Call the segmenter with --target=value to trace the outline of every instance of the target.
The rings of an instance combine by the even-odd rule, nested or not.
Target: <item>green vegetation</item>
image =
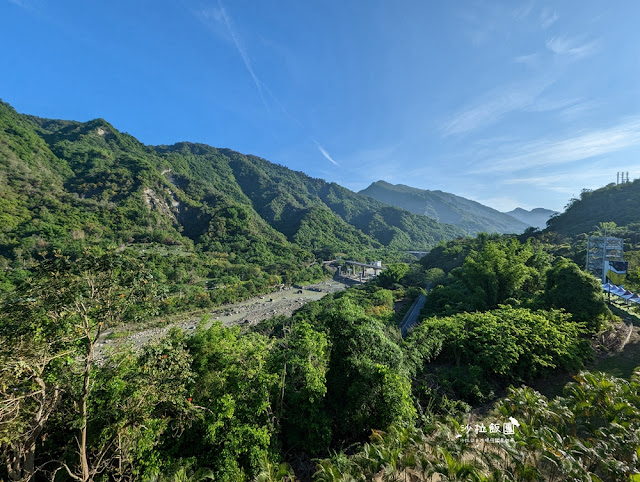
[[[469,235],[475,235],[481,232],[500,233],[521,233],[527,228],[528,224],[514,217],[465,198],[441,191],[424,190],[403,185],[395,185],[382,181],[378,181],[359,192],[385,203],[396,206],[416,214],[427,216],[440,222],[453,224],[461,228]]]
[[[632,182],[617,185],[612,183],[604,187],[594,190],[582,190],[579,199],[574,198],[569,201],[564,212],[551,218],[548,224],[550,230],[565,235],[573,236],[583,233],[589,233],[601,223],[606,222],[612,222],[619,226],[625,226],[634,231],[639,228],[637,212],[634,208],[640,200],[640,179]],[[610,231],[607,235],[613,235]]]
[[[461,422],[457,420],[435,422],[421,429],[393,425],[387,432],[374,431],[369,440],[357,453],[348,456],[342,453],[320,461],[315,476],[316,481],[355,480],[397,480],[428,481],[432,480],[513,481],[547,480],[606,481],[635,480],[638,472],[637,452],[640,448],[639,429],[640,411],[639,407],[640,371],[636,372],[630,381],[614,378],[601,373],[582,372],[565,389],[564,396],[550,400],[529,388],[510,388],[507,397],[497,403],[489,417]],[[514,435],[506,437],[501,433],[490,434],[487,428],[498,420],[500,431],[504,421],[512,418],[518,422]],[[484,427],[487,433],[478,432]]]
[[[149,479],[179,472],[207,474],[215,480],[262,480],[269,475],[285,481],[307,474],[320,481],[338,473],[367,478],[383,470],[398,475],[428,476],[449,471],[488,477],[497,470],[561,475],[568,471],[596,474],[605,481],[630,472],[634,463],[630,456],[638,408],[631,401],[636,385],[595,375],[582,375],[612,392],[594,391],[588,396],[610,396],[615,399],[585,420],[575,401],[546,402],[566,418],[569,409],[576,414],[555,436],[540,425],[554,418],[535,420],[520,414],[521,404],[508,405],[509,398],[497,405],[502,414],[524,420],[514,438],[520,449],[506,450],[499,459],[486,459],[458,441],[451,419],[460,420],[472,405],[489,402],[513,384],[527,383],[560,370],[578,371],[590,357],[590,339],[609,312],[574,310],[555,292],[569,286],[594,307],[600,306],[591,279],[564,258],[554,262],[540,250],[517,239],[482,239],[449,278],[441,270],[392,265],[387,276],[364,286],[343,291],[304,306],[290,318],[280,317],[262,322],[254,329],[226,328],[217,322],[187,337],[178,330],[136,352],[127,350],[111,355],[105,364],[95,359],[100,332],[117,324],[139,320],[157,313],[167,294],[142,263],[133,266],[124,254],[86,255],[74,260],[60,255],[42,263],[33,277],[4,304],[0,320],[2,356],[0,450],[9,456],[5,474],[29,480],[36,471],[56,479],[98,480],[103,472],[127,479]],[[433,289],[427,298],[441,299],[443,290],[472,281],[481,289],[473,292],[474,312],[457,307],[450,316],[428,316],[402,340],[393,302],[420,289],[406,283],[419,277],[420,268],[425,277],[444,280],[449,285]],[[551,446],[558,453],[569,453],[566,444],[608,448],[600,457],[571,452],[572,460],[560,466],[545,455]],[[541,397],[509,389],[509,397]],[[516,271],[505,261],[505,253],[520,265]],[[326,456],[337,454],[316,464],[309,458]],[[603,416],[613,427],[605,433],[603,429]],[[548,445],[538,446],[532,441],[535,436]]]
[[[438,396],[461,399],[474,404],[490,400],[498,390],[511,383],[532,382],[535,378],[548,375],[558,368],[574,371],[582,367],[590,352],[588,342],[580,336],[584,331],[582,326],[572,321],[571,316],[558,312],[539,311],[533,312],[524,308],[503,307],[482,313],[462,313],[448,317],[426,319],[411,334],[407,342],[413,346],[441,344],[442,348],[434,363],[421,367],[422,384],[426,387],[430,381],[437,380],[440,387]]]
[[[585,237],[530,230],[520,236],[486,235],[448,240],[460,231],[251,156],[194,144],[147,147],[101,120],[81,123],[24,117],[0,103],[1,202],[4,223],[0,229],[0,461],[0,479],[21,481],[180,480],[553,480],[632,480],[640,471],[640,371],[625,380],[598,373],[580,372],[560,397],[550,400],[527,387],[512,387],[562,373],[575,373],[591,361],[593,341],[616,320],[606,305],[598,282],[579,268]],[[337,255],[384,255],[387,268],[374,281],[309,302],[291,316],[277,316],[253,326],[227,327],[204,316],[198,329],[186,333],[174,328],[163,338],[109,352],[102,342],[114,326],[141,326],[155,316],[244,299],[281,283],[302,282],[325,276],[320,260]],[[399,301],[405,304],[424,292],[430,289],[418,324],[402,339]],[[500,432],[480,430],[498,420],[516,427],[508,442],[495,440]],[[399,250],[436,245],[420,262],[409,265]],[[619,227],[612,223],[595,227],[630,236],[633,223]],[[496,407],[487,417],[470,410],[491,401]]]
[[[338,252],[360,259],[396,259],[398,250],[430,248],[442,240],[464,235],[460,229],[387,205],[326,182],[252,156],[199,144],[181,143],[171,146],[148,147],[100,119],[84,123],[43,119],[17,114],[8,104],[0,103],[0,262],[0,290],[10,290],[27,277],[39,259],[56,251],[77,258],[88,248],[100,252],[119,246],[133,259],[145,255],[155,278],[163,282],[171,294],[165,308],[168,313],[190,306],[203,307],[238,300],[271,290],[280,283],[308,282],[327,276],[315,260],[332,259]]]

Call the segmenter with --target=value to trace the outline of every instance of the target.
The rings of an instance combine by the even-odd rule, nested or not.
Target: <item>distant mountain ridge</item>
[[[547,221],[553,216],[559,214],[558,212],[542,208],[535,208],[529,211],[522,208],[517,208],[513,210],[505,213],[531,226],[541,229],[545,229],[547,226]]]
[[[400,207],[413,213],[423,215],[438,220],[439,222],[452,224],[464,229],[468,235],[474,235],[479,232],[498,233],[521,233],[531,225],[509,214],[501,212],[477,202],[447,192],[426,190],[400,184],[394,185],[384,181],[377,181],[358,193],[369,196],[382,202]]]
[[[429,249],[441,241],[466,235],[460,228],[430,219],[358,194],[336,184],[317,179],[257,157],[201,144],[183,142],[168,146],[147,146],[101,119],[84,122],[45,119],[21,114],[0,101],[0,266],[36,258],[39,252],[55,249],[78,253],[88,245],[127,245],[134,248],[150,243],[164,244],[180,254],[189,253],[219,259],[209,278],[216,278],[219,271],[247,280],[248,264],[268,273],[281,274],[295,271],[297,265],[311,265],[314,256],[327,259],[337,252],[353,253],[364,257],[368,251],[386,248],[394,250]]]

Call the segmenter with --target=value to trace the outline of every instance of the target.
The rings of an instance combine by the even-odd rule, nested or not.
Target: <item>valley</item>
[[[638,334],[623,323],[638,314],[607,305],[600,282],[583,270],[588,236],[605,234],[621,238],[629,268],[624,286],[640,292],[638,218],[628,203],[610,216],[610,208],[638,197],[640,181],[585,191],[559,215],[547,210],[515,210],[511,216],[459,196],[378,181],[359,193],[254,156],[194,143],[148,146],[101,119],[84,122],[44,119],[18,113],[7,104],[0,104],[0,216],[0,367],[0,450],[8,461],[0,476],[33,481],[37,470],[53,480],[98,480],[101,472],[122,480],[151,480],[160,473],[176,481],[181,473],[207,472],[218,481],[277,480],[281,481],[376,480],[386,474],[418,481],[446,478],[454,466],[482,481],[499,472],[516,481],[534,472],[540,480],[576,475],[616,481],[637,469],[631,453],[638,428],[637,394]],[[336,279],[336,271],[369,265],[379,259],[384,268],[364,284]],[[580,447],[607,446],[601,455],[585,457]],[[479,442],[469,435],[484,426],[495,429]],[[496,430],[496,420],[512,420],[508,436]],[[617,339],[631,336],[623,350],[616,353]],[[598,410],[586,413],[584,402]]]
[[[96,354],[96,359],[102,362],[106,359],[106,352],[120,349],[126,345],[131,345],[135,350],[139,350],[144,344],[161,339],[173,328],[177,328],[188,333],[199,327],[202,320],[206,320],[202,327],[204,329],[209,328],[212,322],[218,322],[227,327],[236,325],[247,326],[253,325],[276,316],[291,317],[295,311],[311,301],[316,301],[328,294],[342,290],[353,284],[346,281],[336,281],[330,280],[297,288],[289,287],[259,296],[234,304],[223,305],[212,311],[191,313],[187,312],[172,317],[147,321],[141,326],[132,324],[120,327],[115,327],[101,335]]]

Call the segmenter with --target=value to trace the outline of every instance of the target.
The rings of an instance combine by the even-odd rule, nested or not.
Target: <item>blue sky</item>
[[[0,80],[0,97],[21,112],[47,117],[82,120],[102,117],[147,144],[169,144],[185,140],[232,148],[358,190],[377,180],[451,192],[500,209],[544,207],[559,210],[584,188],[596,188],[616,181],[616,171],[628,171],[632,180],[640,175],[640,2],[633,0],[614,2],[590,1],[346,1],[144,0],[100,2],[94,1],[0,0],[0,42],[4,67]]]

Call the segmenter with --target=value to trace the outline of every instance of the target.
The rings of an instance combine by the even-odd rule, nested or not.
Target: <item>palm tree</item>
[[[342,470],[332,463],[330,459],[325,459],[317,462],[317,470],[313,476],[313,480],[319,482],[359,482],[367,480],[361,473],[357,478],[352,475],[350,469],[344,469]]]
[[[293,482],[295,479],[295,475],[291,467],[286,463],[281,463],[277,465],[270,462],[266,453],[264,453],[262,458],[260,461],[260,471],[254,479],[255,482]]]
[[[215,480],[214,473],[211,469],[204,467],[196,468],[196,459],[190,459],[182,460],[182,459],[173,464],[167,474],[158,476],[152,479],[152,482],[200,482],[206,480]]]
[[[482,468],[477,459],[467,462],[462,462],[459,458],[452,456],[445,448],[438,448],[436,451],[436,459],[433,463],[429,471],[429,475],[438,474],[443,481],[481,481],[485,479]]]

